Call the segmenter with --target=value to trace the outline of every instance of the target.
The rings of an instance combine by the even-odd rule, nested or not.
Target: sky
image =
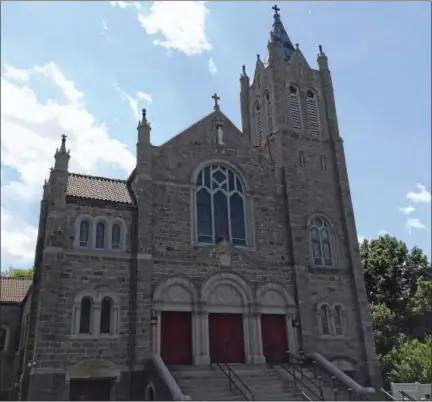
[[[209,113],[213,105],[212,94],[218,92],[222,111],[240,128],[239,77],[244,63],[249,76],[253,76],[257,53],[264,57],[273,19],[272,2],[122,2],[11,2],[1,2],[1,268],[33,266],[42,186],[54,161],[53,156],[62,132],[68,135],[67,144],[71,151],[69,171],[120,178],[127,178],[135,163],[136,128],[141,108],[145,107],[152,126],[152,144],[160,145]],[[431,258],[431,7],[430,2],[279,2],[281,18],[293,43],[297,43],[311,66],[316,69],[317,46],[321,44],[328,57],[334,85],[340,129],[344,142],[359,238],[375,238],[385,232],[406,242],[409,247],[418,246]]]

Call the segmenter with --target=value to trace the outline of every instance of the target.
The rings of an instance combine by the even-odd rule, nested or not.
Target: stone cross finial
[[[219,107],[218,101],[220,100],[220,96],[219,98],[216,92],[212,97],[212,100],[213,98],[215,103],[214,108],[214,110],[217,110],[221,109]]]
[[[279,9],[278,6],[276,4],[271,8],[275,11],[275,15],[278,15],[278,11],[280,11],[280,7]]]

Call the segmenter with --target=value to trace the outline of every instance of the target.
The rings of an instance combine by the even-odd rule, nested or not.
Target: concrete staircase
[[[234,376],[233,379],[243,391],[246,396],[246,399],[233,384],[232,391],[229,388],[229,381],[216,364],[212,367],[206,366],[175,366],[169,367],[170,371],[183,393],[191,398],[191,400],[213,400],[217,401],[238,400],[250,400],[250,394]],[[302,395],[294,386],[293,381],[280,373],[278,369],[271,369],[264,365],[239,365],[233,364],[229,366],[241,379],[252,392],[255,400],[273,401],[284,400],[294,401],[303,399]]]

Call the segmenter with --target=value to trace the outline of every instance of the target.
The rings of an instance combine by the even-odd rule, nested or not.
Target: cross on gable
[[[275,12],[276,15],[278,15],[278,11],[280,11],[280,7],[279,9],[277,5],[274,5],[272,8]]]
[[[215,103],[214,107],[215,111],[217,109],[219,109],[218,100],[220,100],[220,96],[219,98],[216,92],[212,97],[213,100],[214,98]]]

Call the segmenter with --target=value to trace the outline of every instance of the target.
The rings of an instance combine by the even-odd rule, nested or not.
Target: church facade
[[[213,362],[261,364],[269,360],[283,360],[287,351],[316,352],[351,374],[360,383],[378,384],[379,373],[362,269],[342,138],[339,133],[332,82],[327,57],[320,46],[317,70],[309,65],[298,46],[288,38],[276,7],[267,58],[257,60],[253,77],[243,68],[240,79],[241,131],[223,112],[217,95],[212,96],[215,110],[161,146],[151,145],[151,128],[144,110],[137,129],[136,167],[127,180],[90,176],[69,172],[68,164],[74,150],[67,151],[65,135],[55,155],[55,164],[44,187],[35,260],[34,279],[22,311],[23,351],[21,355],[19,385],[21,399],[66,400],[95,392],[104,399],[132,399],[142,380],[147,359],[156,354],[167,365],[207,365]]]

